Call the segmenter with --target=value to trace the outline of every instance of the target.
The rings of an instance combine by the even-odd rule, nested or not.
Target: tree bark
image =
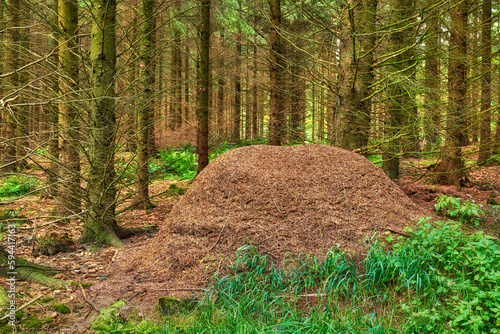
[[[241,78],[242,74],[241,67],[241,60],[242,52],[241,37],[242,33],[239,25],[236,40],[236,55],[235,64],[234,87],[234,94],[235,92],[234,101],[234,113],[232,133],[231,141],[234,143],[238,142],[240,139],[241,115]]]
[[[148,167],[149,159],[149,155],[150,129],[153,125],[151,116],[154,112],[154,104],[155,64],[153,54],[155,47],[155,19],[153,15],[154,7],[154,0],[142,0],[142,7],[141,47],[140,52],[141,86],[142,94],[137,123],[138,128],[137,159],[137,181],[136,188],[138,200],[137,203],[139,208],[144,209],[152,207],[149,197],[149,171]]]
[[[341,114],[343,121],[340,142],[341,147],[349,150],[353,150],[368,145],[370,129],[371,109],[371,86],[374,79],[373,65],[376,42],[375,28],[378,0],[366,0],[362,1],[353,1],[349,2],[348,18],[346,18],[347,36],[344,46],[344,53],[350,57],[344,66],[343,73],[344,82],[341,89]]]
[[[60,152],[59,147],[59,109],[56,103],[50,103],[48,107],[48,120],[49,134],[48,153],[50,161],[50,164],[47,170],[48,182],[48,195],[52,198],[56,198],[59,193],[59,156]],[[52,0],[52,11],[51,20],[54,26],[53,35],[49,37],[49,45],[54,49],[58,46],[58,42],[55,36],[58,29],[58,0]],[[51,79],[51,87],[54,93],[59,91],[59,83],[57,77],[53,76]],[[58,67],[59,59],[57,54],[50,57],[53,64]]]
[[[225,56],[221,56],[219,61],[219,65],[222,70],[219,74],[218,77],[217,103],[216,125],[217,133],[219,137],[223,137],[225,140],[226,132],[224,118],[224,111],[225,107],[224,103],[225,99],[225,90],[226,86],[225,73]],[[223,32],[221,32],[220,40],[221,46],[224,50],[225,44],[225,36]]]
[[[407,70],[414,63],[411,59],[411,53],[408,52],[411,48],[412,43],[407,36],[412,34],[403,28],[408,24],[407,20],[413,5],[413,0],[393,0],[391,3],[391,18],[394,25],[393,30],[389,38],[389,51],[395,53],[394,61],[391,65],[392,69],[392,81],[388,91],[389,100],[386,115],[385,133],[388,143],[384,153],[383,170],[390,179],[398,179],[399,177],[400,154],[402,149],[400,132],[403,128],[405,112],[410,115],[413,101],[405,89],[405,84],[400,77],[402,75],[406,78],[411,76],[411,69]],[[402,48],[406,48],[406,51],[402,52]]]
[[[281,31],[282,27],[281,6],[281,0],[270,0],[271,23],[270,32],[270,109],[269,132],[269,145],[280,146],[284,138],[284,125],[283,104],[282,65],[282,42]]]
[[[65,102],[59,104],[59,116],[61,143],[61,150],[60,155],[62,159],[62,166],[60,166],[60,173],[61,181],[59,189],[59,213],[66,217],[79,213],[81,209],[80,164],[80,158],[78,150],[79,142],[79,111],[76,105],[78,83],[79,67],[76,31],[78,27],[78,4],[77,0],[59,0],[58,5],[58,25],[60,33],[59,48],[59,66],[60,70],[59,91],[61,100]]]
[[[201,16],[200,39],[200,61],[199,70],[200,88],[198,110],[197,155],[198,153],[198,166],[197,175],[209,164],[208,153],[209,118],[210,74],[210,14],[211,0],[201,0]]]
[[[463,169],[464,165],[461,148],[463,135],[465,130],[467,99],[467,38],[468,0],[453,0],[451,12],[450,48],[449,85],[447,119],[447,130],[445,144],[442,154],[442,161],[436,165],[437,181],[443,184],[453,185],[459,188],[466,175]]]
[[[134,229],[128,229],[118,226],[115,214],[117,194],[116,189],[116,179],[114,163],[115,155],[116,122],[115,115],[115,93],[116,35],[115,31],[116,19],[116,0],[95,0],[92,4],[92,20],[90,60],[91,64],[91,89],[92,101],[90,115],[89,165],[89,173],[87,183],[85,226],[80,241],[84,242],[95,242],[108,245],[120,246],[124,243],[119,239],[133,235],[140,230]]]
[[[426,21],[429,26],[429,36],[426,41],[426,46],[425,50],[426,54],[425,65],[425,77],[424,82],[426,90],[425,97],[425,114],[423,118],[423,125],[425,144],[423,148],[425,149],[429,149],[438,143],[441,127],[440,128],[441,117],[440,100],[441,96],[440,89],[440,57],[438,56],[439,48],[439,35],[440,27],[438,18],[433,16]]]
[[[491,36],[492,25],[491,18],[491,0],[483,0],[482,9],[482,56],[481,67],[482,73],[481,82],[482,86],[481,91],[481,107],[480,128],[480,142],[478,158],[478,163],[486,162],[491,156],[491,73],[491,47],[492,49]]]
[[[5,63],[6,73],[13,73],[7,77],[6,84],[6,90],[16,92],[20,85],[20,76],[17,70],[20,68],[21,40],[21,35],[20,31],[21,23],[21,7],[20,0],[9,0],[7,3],[7,27],[9,27],[6,32],[6,46]],[[15,115],[20,113],[20,108],[15,106],[10,106],[2,109],[3,118],[6,124],[5,129],[5,146],[4,155],[2,161],[2,169],[5,171],[14,171],[19,164],[16,149],[17,140],[16,139],[16,127],[17,120]],[[10,94],[2,98],[8,99],[13,98],[19,95],[19,91],[14,95]]]
[[[259,137],[258,126],[258,79],[257,81],[258,73],[258,65],[257,52],[256,37],[254,38],[253,53],[253,67],[252,90],[252,139]]]

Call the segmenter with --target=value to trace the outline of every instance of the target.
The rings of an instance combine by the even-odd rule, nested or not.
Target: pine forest
[[[114,333],[226,333],[496,333],[500,331],[500,129],[500,1],[491,0],[0,0],[0,325],[0,333],[60,331]]]

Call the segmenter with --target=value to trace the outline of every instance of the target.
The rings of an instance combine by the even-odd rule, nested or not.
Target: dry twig
[[[79,281],[79,286],[81,290],[83,296],[86,302],[95,310],[99,313],[100,311],[98,307],[92,302],[88,299],[85,292],[83,287],[81,283],[81,277]]]

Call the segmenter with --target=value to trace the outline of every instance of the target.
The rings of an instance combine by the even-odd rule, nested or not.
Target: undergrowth
[[[480,232],[465,234],[457,222],[431,222],[423,218],[409,238],[400,237],[388,252],[378,241],[368,241],[369,250],[365,260],[357,264],[347,253],[336,250],[329,252],[323,260],[304,255],[292,261],[288,261],[279,269],[274,266],[268,256],[259,254],[253,246],[244,246],[238,250],[230,275],[214,278],[212,286],[199,299],[198,305],[194,311],[180,315],[168,317],[161,329],[150,323],[155,332],[172,333],[428,333],[499,333],[500,324],[500,245],[497,240]],[[115,333],[135,332],[146,334],[129,322],[121,320],[121,329],[115,328]],[[112,320],[110,326],[120,321],[110,316]]]
[[[38,185],[36,178],[23,175],[10,175],[3,179],[0,185],[0,197],[19,197],[24,195],[35,191]]]
[[[438,198],[435,207],[436,212],[441,213],[446,216],[452,219],[457,220],[462,223],[472,222],[478,227],[482,221],[483,222],[486,216],[486,210],[481,209],[481,205],[471,202],[468,200],[465,201],[461,198],[443,195]]]
[[[160,176],[165,179],[190,180],[196,176],[197,168],[197,159],[195,146],[188,144],[180,148],[169,148],[164,150],[159,153],[159,157],[149,165],[149,171],[154,175]],[[234,148],[252,145],[263,144],[267,143],[265,139],[253,139],[251,140],[243,140],[236,143],[231,143],[225,142],[218,146],[209,153],[209,159],[210,161],[222,154]]]

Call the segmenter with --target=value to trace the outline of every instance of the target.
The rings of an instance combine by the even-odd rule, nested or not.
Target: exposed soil
[[[86,291],[87,298],[100,308],[110,305],[114,300],[125,299],[130,305],[123,313],[125,317],[131,312],[155,316],[154,308],[159,296],[187,297],[204,286],[215,271],[227,272],[227,266],[239,246],[252,243],[262,254],[268,254],[277,265],[288,265],[281,260],[285,257],[289,259],[301,252],[310,253],[320,256],[333,247],[354,251],[360,259],[366,251],[362,241],[375,234],[385,237],[385,233],[404,234],[405,226],[413,226],[419,217],[432,215],[436,197],[445,194],[484,203],[493,195],[500,196],[500,166],[482,167],[471,174],[469,187],[458,189],[428,184],[430,179],[407,176],[425,172],[425,167],[410,162],[402,167],[404,175],[399,182],[394,183],[364,157],[331,146],[309,145],[293,147],[252,146],[233,150],[214,160],[190,186],[187,194],[178,198],[155,197],[156,207],[148,211],[132,210],[125,212],[120,218],[121,224],[128,227],[138,227],[155,224],[161,227],[160,232],[143,234],[126,240],[125,246],[119,249],[94,245],[78,245],[76,251],[48,256],[33,256],[32,251],[36,238],[55,232],[65,232],[76,241],[81,233],[81,224],[64,225],[56,224],[41,225],[49,221],[46,217],[55,203],[50,200],[32,196],[2,208],[17,208],[22,204],[24,213],[38,228],[18,229],[17,255],[34,262],[53,266],[61,270],[57,277],[66,280],[92,284]],[[30,282],[18,282],[18,307],[38,296],[53,297],[54,301],[46,304],[38,301],[30,305],[26,310],[40,318],[53,318],[53,322],[43,325],[43,330],[50,332],[84,332],[96,313],[83,297],[80,287],[71,285],[66,289],[53,290]],[[56,302],[68,305],[73,313],[66,315],[55,313],[49,305]],[[159,194],[169,188],[170,181],[155,181],[150,193]],[[482,228],[498,234],[498,223],[490,220]],[[4,285],[5,280],[0,278],[0,284]]]

